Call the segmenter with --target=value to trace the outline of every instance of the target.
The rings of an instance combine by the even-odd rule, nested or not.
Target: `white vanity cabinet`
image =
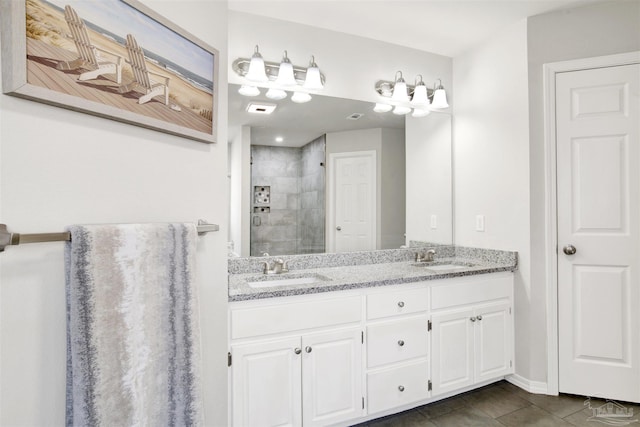
[[[361,297],[333,298],[324,299],[312,296],[289,303],[236,305],[231,308],[231,353],[232,421],[234,426],[318,426],[331,424],[363,416],[362,359]],[[274,332],[276,337],[269,339],[244,338],[257,336],[270,332]]]
[[[466,278],[448,286],[440,285],[432,287],[432,338],[432,372],[433,396],[454,391],[480,382],[503,377],[513,372],[512,292],[514,276],[510,275],[493,275],[480,278]]]
[[[230,303],[231,418],[233,426],[304,426],[351,425],[427,403],[479,386],[513,373],[513,272],[503,272],[362,289]]]

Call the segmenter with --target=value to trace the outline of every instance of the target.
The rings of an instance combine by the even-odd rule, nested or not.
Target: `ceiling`
[[[509,25],[527,17],[559,9],[592,3],[598,0],[412,0],[279,0],[228,0],[228,7],[232,10],[259,15],[374,39],[446,56],[455,57],[479,44]]]
[[[404,117],[392,114],[379,114],[372,111],[372,103],[347,99],[314,95],[312,101],[302,104],[295,104],[290,100],[290,96],[285,99],[277,101],[271,100],[264,96],[264,92],[259,96],[249,98],[238,94],[239,85],[230,84],[229,89],[229,127],[231,131],[242,125],[251,126],[251,144],[256,145],[279,145],[291,147],[300,147],[327,132],[332,132],[383,127],[404,129]],[[250,113],[245,110],[249,103],[257,103],[276,104],[276,110],[269,115]],[[346,118],[355,113],[363,114],[357,121]],[[278,143],[274,140],[278,136],[282,137],[283,141]]]

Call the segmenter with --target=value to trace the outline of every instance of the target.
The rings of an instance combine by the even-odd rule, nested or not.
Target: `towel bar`
[[[0,224],[0,252],[3,252],[7,246],[31,243],[36,243],[62,241],[71,241],[71,236],[70,232],[46,233],[22,234],[8,232],[6,224]],[[211,232],[219,231],[219,226],[215,224],[210,224],[203,220],[198,220],[197,231],[199,235],[202,235]]]

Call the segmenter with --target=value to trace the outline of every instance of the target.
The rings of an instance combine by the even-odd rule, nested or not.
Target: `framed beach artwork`
[[[2,87],[3,93],[59,106],[213,144],[216,135],[218,51],[135,0],[2,0],[1,5],[0,26],[2,33]]]

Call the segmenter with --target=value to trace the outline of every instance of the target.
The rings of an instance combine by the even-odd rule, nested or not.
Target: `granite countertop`
[[[469,257],[455,256],[438,258],[433,262],[398,261],[356,265],[346,265],[297,269],[290,269],[290,272],[274,275],[266,275],[255,271],[247,273],[229,275],[229,301],[238,301],[327,292],[342,290],[391,285],[498,272],[517,270],[517,256],[509,257]],[[308,278],[314,277],[313,283],[262,287],[252,287],[247,283],[286,279]],[[445,264],[455,264],[461,267],[431,272],[428,267]],[[467,251],[466,255],[475,255]]]

